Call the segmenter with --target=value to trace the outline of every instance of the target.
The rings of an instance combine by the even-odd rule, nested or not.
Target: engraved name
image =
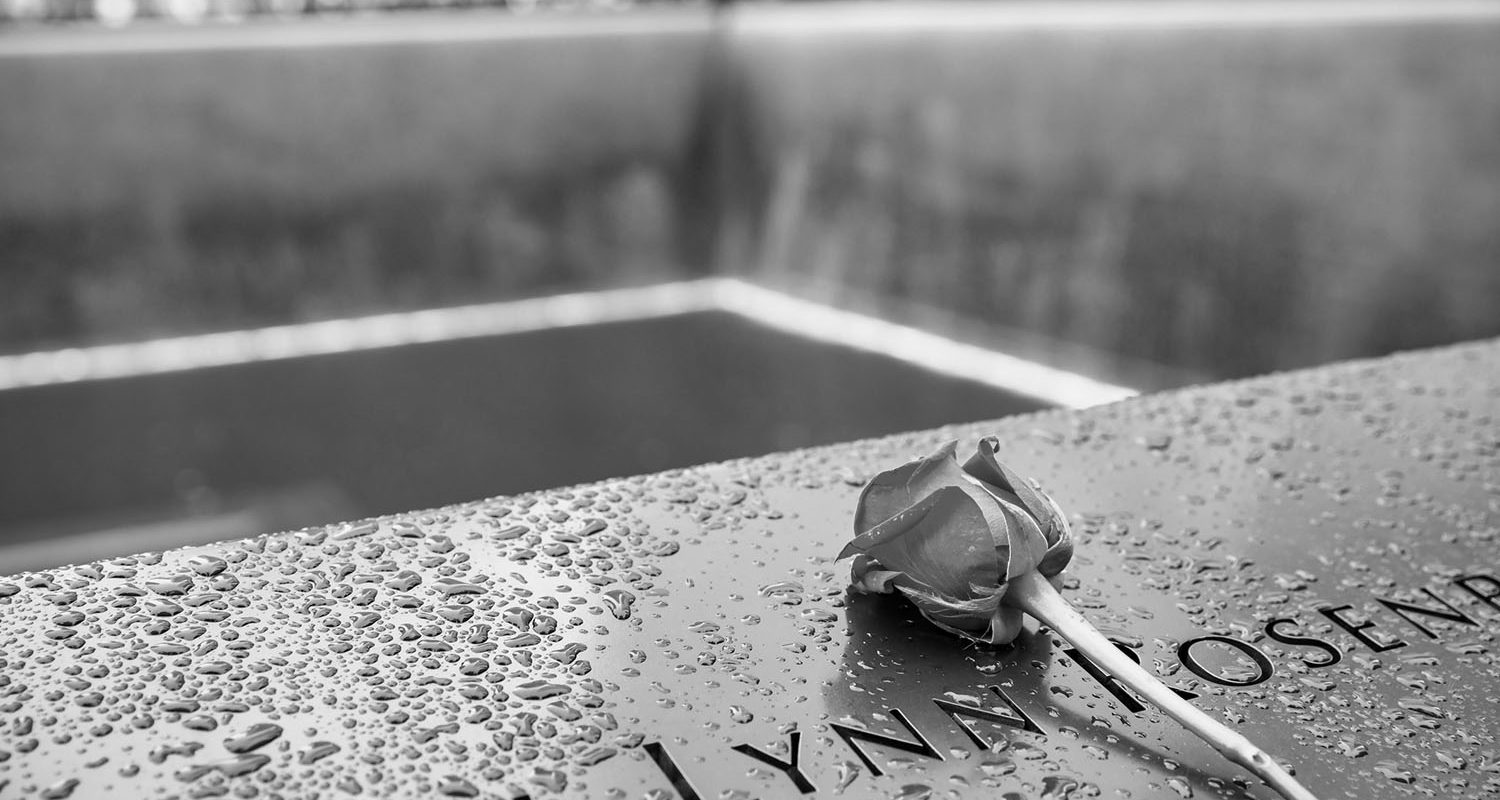
[[[1395,631],[1404,628],[1435,641],[1443,638],[1443,632],[1434,628],[1439,620],[1461,628],[1481,626],[1480,622],[1454,605],[1449,598],[1424,586],[1408,600],[1374,596],[1373,601],[1386,612],[1383,619],[1365,617],[1351,604],[1320,606],[1314,611],[1354,641],[1347,651],[1363,648],[1379,654],[1409,645]],[[1225,687],[1251,687],[1269,680],[1275,672],[1271,657],[1254,642],[1226,635],[1210,634],[1183,641],[1175,652],[1182,666],[1202,680]],[[931,701],[981,753],[995,745],[974,722],[983,722],[1046,737],[1046,731],[997,685],[984,687],[998,702],[989,708],[934,697]],[[888,712],[906,731],[908,739],[835,721],[827,725],[873,777],[885,774],[880,761],[867,749],[871,745],[937,761],[946,759],[902,709],[892,707]],[[1316,670],[1340,663],[1346,652],[1329,639],[1306,632],[1308,626],[1293,615],[1266,620],[1262,627],[1265,638],[1299,650],[1285,654]],[[790,731],[784,758],[746,743],[735,745],[731,750],[781,772],[799,794],[813,794],[819,789],[802,767],[802,731]],[[1491,574],[1472,574],[1450,580],[1445,593],[1500,612],[1500,579]],[[684,800],[704,800],[702,795],[664,744],[652,741],[643,745],[646,754]],[[1080,653],[1070,648],[1064,651],[1075,664],[1110,693],[1128,711],[1139,714],[1147,708],[1135,696]],[[1255,669],[1229,674],[1212,669],[1200,655],[1212,643],[1237,650]],[[1116,641],[1121,650],[1139,663],[1135,649]],[[1199,695],[1174,686],[1175,691],[1189,700]]]

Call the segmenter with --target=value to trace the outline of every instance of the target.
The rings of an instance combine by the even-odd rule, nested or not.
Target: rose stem
[[[1289,800],[1318,800],[1315,796],[1249,740],[1183,699],[1158,679],[1122,652],[1069,604],[1039,572],[1031,571],[1011,579],[1005,602],[1022,609],[1043,622],[1101,668],[1148,700],[1212,746],[1231,761],[1249,770]]]

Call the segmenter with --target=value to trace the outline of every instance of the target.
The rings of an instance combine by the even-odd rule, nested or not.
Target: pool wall
[[[699,174],[688,166],[709,21],[702,13],[651,13],[629,17],[523,19],[480,13],[187,28],[12,30],[0,43],[0,323],[0,352],[501,299],[585,286],[639,284],[708,270],[703,257],[680,249],[693,211],[679,207]]]
[[[813,296],[864,295],[918,302],[1018,329],[1223,378],[1500,334],[1500,7],[1315,4],[1227,4],[782,6],[747,8],[730,43],[736,88],[755,117],[756,180],[729,195],[740,203],[725,267]]]
[[[194,29],[54,30],[0,38],[0,303],[0,352],[348,315],[717,273],[749,277],[831,301],[932,309],[1003,338],[1030,337],[1128,356],[1208,377],[1226,377],[1500,333],[1500,80],[1500,6],[1452,3],[1318,3],[1291,4],[985,4],[742,6],[716,20],[704,8],[571,17],[447,15]]]

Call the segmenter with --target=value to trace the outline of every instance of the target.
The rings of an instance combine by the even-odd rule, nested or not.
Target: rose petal
[[[998,600],[1003,594],[1003,584],[995,595],[970,601],[955,601],[915,589],[901,588],[901,593],[915,605],[924,618],[937,627],[970,640],[1000,645],[1012,642],[1024,631],[1024,612],[1017,608],[1001,604]]]
[[[1074,542],[1070,535],[1062,537],[1059,542],[1049,547],[1046,553],[1038,564],[1037,569],[1042,575],[1050,578],[1057,575],[1065,570],[1074,553]]]
[[[1009,556],[1005,566],[1007,580],[1023,573],[1036,569],[1047,553],[1048,546],[1040,527],[1024,508],[1003,500],[997,496],[996,503],[1007,517],[1009,524]]]
[[[975,455],[964,464],[964,471],[985,482],[999,487],[1017,496],[1023,506],[1039,521],[1044,537],[1049,544],[1055,543],[1066,526],[1065,519],[1055,504],[1043,493],[1034,488],[1029,481],[1014,472],[999,461],[996,454],[998,443],[997,437],[986,437],[979,442]]]
[[[998,437],[981,438],[976,448],[976,453],[964,463],[963,470],[970,475],[1007,491],[1015,493],[1015,483],[1020,482],[1019,477],[1002,465],[997,458]]]
[[[1074,542],[1070,525],[1060,508],[1052,498],[1044,492],[1038,492],[1047,503],[1053,512],[1057,533],[1056,540],[1052,542],[1037,569],[1045,576],[1052,577],[1063,571],[1072,558],[1074,551]]]
[[[902,535],[906,529],[918,523],[939,502],[935,493],[923,498],[870,528],[856,528],[856,537],[847,543],[836,558],[840,560],[856,554],[864,552],[890,538]]]
[[[990,500],[990,489],[960,469],[955,454],[957,441],[949,441],[931,455],[881,473],[871,480],[862,491],[855,511],[855,531],[857,536],[863,535],[920,505],[940,488],[958,487],[971,497],[989,524],[992,535],[998,546],[1008,546],[1006,519]],[[847,556],[852,551],[847,546],[839,558]],[[1000,561],[1005,562],[1005,555],[1002,551]],[[902,566],[886,564],[894,569]]]
[[[869,531],[858,536],[845,547],[839,558],[863,552],[877,561],[883,569],[902,572],[941,595],[958,599],[968,599],[976,596],[976,587],[994,587],[1001,579],[1001,568],[991,531],[995,525],[965,487],[945,486],[933,492],[914,506],[899,513]]]
[[[879,562],[867,555],[861,553],[856,556],[851,569],[851,581],[856,589],[864,593],[887,594],[896,591],[893,582],[904,573],[883,569]]]
[[[990,625],[990,620],[1000,609],[1000,592],[968,600],[959,600],[924,591],[919,588],[901,586],[900,591],[916,606],[923,617],[933,624],[945,630],[970,639],[983,640]]]
[[[856,534],[861,534],[892,518],[904,510],[914,506],[939,488],[967,484],[965,474],[959,466],[955,455],[956,441],[949,441],[932,454],[879,474],[866,484],[858,500],[854,522]]]

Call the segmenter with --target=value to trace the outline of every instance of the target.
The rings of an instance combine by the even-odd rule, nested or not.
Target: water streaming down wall
[[[701,14],[646,14],[628,17],[523,20],[491,15],[262,24],[237,28],[32,31],[0,43],[0,107],[20,110],[0,118],[0,301],[0,352],[156,336],[544,294],[568,287],[646,283],[707,270],[707,265],[683,266],[675,201],[709,23]]]
[[[768,185],[735,194],[744,223],[733,268],[758,278],[835,296],[856,288],[876,297],[917,300],[961,315],[1222,378],[1500,333],[1500,270],[1500,82],[1500,29],[1492,15],[1482,22],[1429,19],[1417,9],[1375,23],[1348,6],[1281,8],[1145,5],[1005,14],[989,6],[885,7],[850,21],[803,8],[744,14],[730,42],[734,77],[754,115]]]
[[[491,15],[356,21],[292,35],[274,26],[172,31],[60,31],[0,44],[5,71],[0,124],[0,352],[457,303],[718,272],[744,275],[828,299],[920,318],[1044,356],[1072,348],[1159,363],[1184,372],[1142,385],[1249,373],[1500,333],[1492,308],[1500,297],[1500,83],[1500,22],[1468,5],[1387,4],[1376,22],[1346,4],[1088,6],[1088,20],[1064,5],[925,5],[893,34],[881,26],[910,6],[740,7],[716,20],[699,10],[527,20]]]

